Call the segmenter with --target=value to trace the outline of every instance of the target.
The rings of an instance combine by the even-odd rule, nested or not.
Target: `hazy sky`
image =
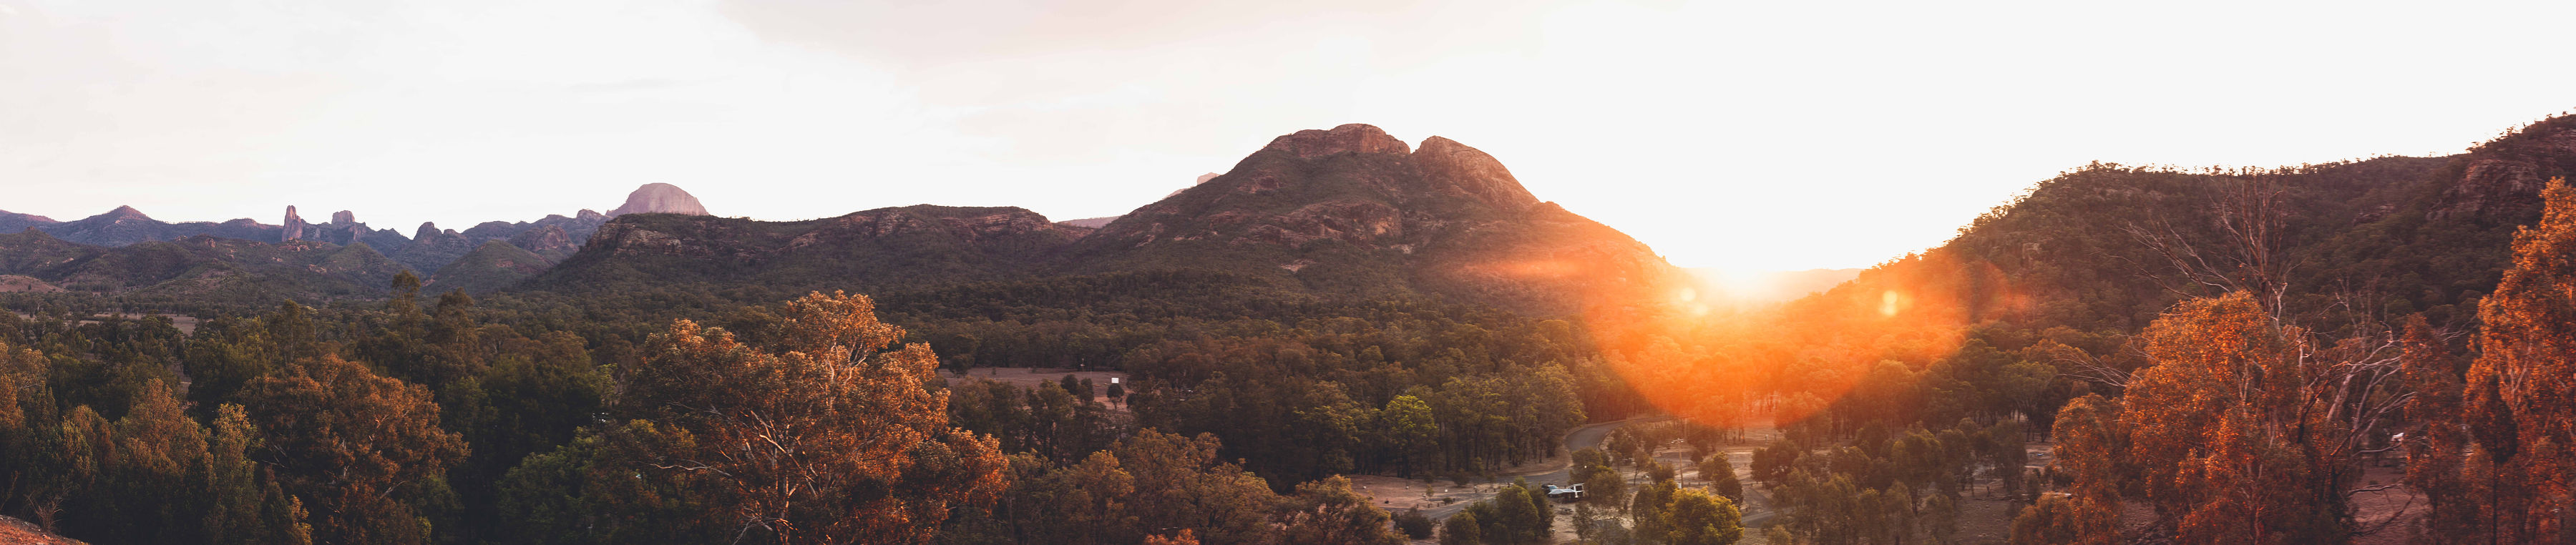
[[[404,230],[431,219],[447,227],[614,207],[637,184],[666,181],[687,188],[719,215],[798,220],[908,204],[1018,205],[1061,219],[1121,214],[1235,162],[1279,133],[1371,122],[1408,141],[1442,135],[1495,154],[1539,196],[1638,236],[1681,265],[1768,270],[1860,266],[1940,243],[1977,214],[2052,174],[2098,160],[2137,164],[2273,166],[2392,154],[2447,154],[2576,105],[2576,71],[2567,70],[2576,2],[2391,4],[1802,2],[946,1],[0,0],[0,209],[76,220],[127,203],[166,221],[253,218],[273,224],[289,203],[318,219],[347,208],[372,225]]]

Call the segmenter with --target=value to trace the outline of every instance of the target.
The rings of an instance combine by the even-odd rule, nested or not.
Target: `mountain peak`
[[[1432,136],[1423,141],[1420,151],[1413,156],[1428,178],[1440,191],[1473,197],[1502,210],[1521,210],[1539,202],[1498,160],[1479,150],[1439,136]]]
[[[147,215],[134,208],[129,205],[123,205],[100,216],[115,219],[150,219]]]
[[[1389,135],[1381,129],[1371,125],[1354,123],[1338,126],[1329,130],[1304,130],[1276,138],[1263,149],[1288,152],[1300,158],[1308,158],[1350,152],[1408,154],[1410,150],[1406,143]]]
[[[674,213],[690,215],[711,215],[696,198],[677,186],[665,183],[649,183],[641,186],[629,195],[624,204],[608,213],[611,217],[635,213]]]

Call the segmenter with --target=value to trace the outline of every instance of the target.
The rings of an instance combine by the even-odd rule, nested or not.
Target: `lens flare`
[[[1585,318],[1609,365],[1643,398],[1661,411],[1712,426],[1750,428],[1808,419],[1846,396],[1869,371],[1891,360],[1919,369],[1952,355],[1961,345],[1975,309],[2011,311],[2027,308],[1995,271],[1924,256],[1911,256],[1882,265],[1835,289],[1772,307],[1746,308],[1698,304],[1698,295],[1712,288],[1675,277],[1680,286],[1599,290],[1586,310]],[[1623,299],[1640,293],[1668,294],[1661,297]]]

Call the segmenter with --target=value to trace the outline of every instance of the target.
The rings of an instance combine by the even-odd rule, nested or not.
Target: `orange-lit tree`
[[[2130,380],[2124,417],[2132,431],[2134,461],[2144,472],[2147,495],[2164,515],[2175,518],[2177,538],[2184,543],[2336,543],[2354,535],[2348,486],[2360,475],[2355,459],[2406,397],[2396,386],[2392,345],[2359,338],[2320,349],[2300,327],[2281,327],[2263,305],[2244,291],[2223,297],[2186,301],[2149,326],[2143,336],[2152,364]]]
[[[900,329],[877,321],[872,301],[866,296],[816,293],[787,303],[774,330],[762,332],[775,346],[759,348],[742,344],[731,333],[682,320],[654,338],[646,360],[623,379],[617,410],[657,425],[616,427],[620,440],[644,446],[647,471],[686,475],[715,520],[733,520],[733,534],[784,543],[915,543],[928,540],[953,505],[989,503],[1004,487],[1006,463],[995,440],[948,426],[945,393],[924,388],[938,361],[925,343],[881,352],[903,335]]]
[[[2492,540],[2504,542],[2551,542],[2573,535],[2563,514],[2576,507],[2568,493],[2568,453],[2576,411],[2569,398],[2576,393],[2576,334],[2576,252],[2576,190],[2555,178],[2542,193],[2545,209],[2541,222],[2515,234],[2514,259],[2494,293],[2480,301],[2482,351],[2465,376],[2468,428],[2479,444],[2479,451],[2495,462],[2494,490],[2490,490]]]

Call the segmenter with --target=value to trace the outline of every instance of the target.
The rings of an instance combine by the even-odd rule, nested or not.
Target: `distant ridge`
[[[1120,216],[1053,223],[1025,209],[922,206],[880,209],[822,220],[779,222],[650,214],[618,217],[564,263],[532,279],[520,289],[582,293],[630,291],[643,286],[696,283],[718,291],[738,286],[766,290],[866,290],[1102,274],[1214,273],[1258,290],[1342,299],[1449,297],[1544,315],[1567,315],[1600,303],[1620,304],[1686,281],[1688,276],[1631,237],[1533,196],[1492,156],[1442,137],[1428,137],[1418,151],[1374,126],[1353,124],[1280,136],[1224,174],[1211,174],[1184,191]]]

